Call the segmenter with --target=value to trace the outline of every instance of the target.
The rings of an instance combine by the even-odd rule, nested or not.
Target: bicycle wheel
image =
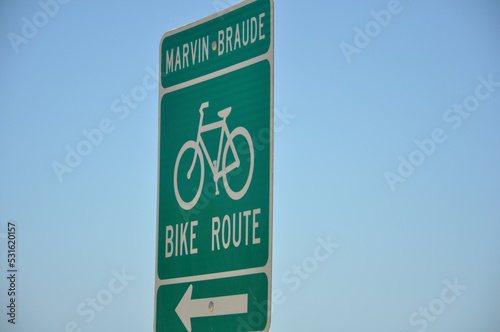
[[[195,141],[188,141],[181,147],[176,160],[174,170],[174,189],[176,198],[179,205],[185,210],[190,210],[195,206],[201,194],[204,177],[204,166],[201,149]],[[185,178],[182,178],[183,182],[185,179],[190,180],[193,174],[192,173],[195,169],[197,158],[200,164],[199,170],[200,168],[199,182],[198,187],[194,196],[191,200],[182,198],[179,192],[178,176],[179,166],[183,157],[188,159],[182,162],[183,165],[181,174],[185,174]],[[186,190],[183,190],[183,195],[187,197]],[[193,153],[185,153],[191,149],[193,149]],[[191,165],[188,169],[186,165]],[[191,160],[191,155],[193,159]]]
[[[224,170],[227,166],[229,149],[232,145],[235,149],[231,149],[236,167],[228,173],[224,173],[223,178],[224,187],[229,196],[234,200],[239,200],[245,195],[250,185],[253,173],[254,163],[254,152],[252,140],[250,135],[246,129],[242,127],[236,127],[230,134],[224,148],[222,161]]]

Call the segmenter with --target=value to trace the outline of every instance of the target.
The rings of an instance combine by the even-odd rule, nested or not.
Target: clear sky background
[[[310,1],[275,1],[275,112],[273,289],[281,295],[275,299],[271,331],[409,332],[413,331],[496,332],[500,331],[500,2],[492,0]],[[211,14],[238,1],[229,0],[147,1],[69,1],[48,7],[37,1],[2,0],[0,7],[0,278],[0,331],[70,331],[67,326],[77,326],[83,331],[153,331],[158,135],[158,91],[157,86],[158,46],[163,33]],[[16,327],[7,324],[7,221],[17,223],[18,295]],[[52,164],[65,164],[68,152],[86,140],[84,132],[100,127],[108,131],[81,160],[73,160],[73,168],[58,177]],[[82,316],[87,300],[110,288],[118,290],[102,309]],[[127,114],[113,112],[113,106],[139,86],[148,86]],[[340,245],[319,262],[314,255],[322,240]]]

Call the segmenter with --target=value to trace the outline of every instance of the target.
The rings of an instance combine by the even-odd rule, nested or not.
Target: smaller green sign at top
[[[160,49],[161,69],[161,84],[164,89],[217,71],[253,58],[266,53],[271,45],[271,8],[269,0],[258,0],[248,5],[220,16],[219,20],[211,20],[193,27],[187,26],[171,31],[171,35],[167,35],[162,41]]]

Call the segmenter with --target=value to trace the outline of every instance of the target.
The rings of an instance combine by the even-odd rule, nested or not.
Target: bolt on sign
[[[160,45],[158,192],[155,291],[155,332],[237,331],[268,331],[270,326],[271,300],[273,154],[274,28],[274,0],[247,0],[209,17],[163,34]]]

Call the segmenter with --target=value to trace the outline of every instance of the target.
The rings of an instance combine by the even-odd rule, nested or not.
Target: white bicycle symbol
[[[246,129],[242,127],[237,127],[230,133],[226,123],[226,119],[229,115],[231,111],[231,107],[225,108],[217,113],[222,120],[209,124],[203,126],[204,109],[209,106],[209,102],[203,102],[199,108],[200,118],[197,137],[196,141],[187,141],[181,148],[176,159],[174,171],[174,189],[176,198],[178,203],[183,209],[188,210],[192,209],[199,200],[202,190],[204,179],[204,155],[212,172],[216,190],[215,194],[219,195],[218,185],[218,181],[222,176],[225,189],[228,195],[234,200],[239,200],[244,196],[250,185],[254,166],[254,151],[251,137]],[[199,186],[193,199],[187,201],[180,196],[178,185],[178,174],[180,161],[184,153],[190,149],[194,149],[194,157],[186,176],[188,180],[191,178],[197,159],[199,159],[201,172]],[[249,161],[250,163],[248,177],[243,187],[238,190],[232,190],[229,184],[227,174],[240,166],[240,158],[234,144],[234,138],[240,134],[247,141],[250,156]],[[221,127],[221,133],[217,156],[216,160],[212,161],[206,147],[201,134]],[[234,159],[229,165],[226,165],[228,153],[230,149]],[[221,150],[224,136],[227,138],[224,147],[222,155],[222,169],[221,166]]]

